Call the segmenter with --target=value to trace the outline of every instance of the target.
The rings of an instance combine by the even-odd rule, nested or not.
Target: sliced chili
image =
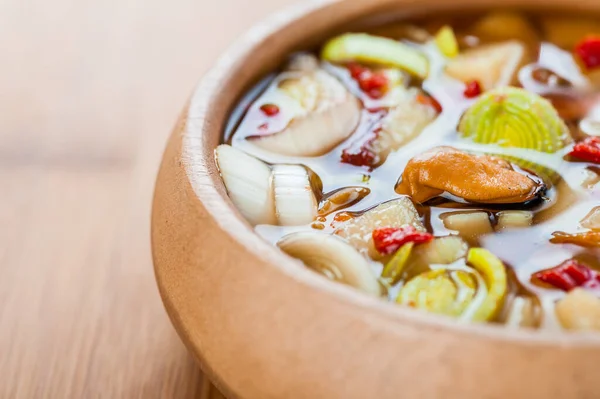
[[[341,156],[341,162],[349,164],[356,166],[372,166],[375,162],[377,157],[375,153],[364,145],[356,152],[346,149],[344,149]]]
[[[398,228],[390,227],[375,229],[372,234],[373,241],[376,249],[379,253],[386,255],[394,253],[403,245],[410,242],[415,244],[420,244],[430,242],[434,237],[433,235],[427,232],[422,232],[410,225],[409,225]]]
[[[569,155],[582,160],[595,163],[600,163],[600,138],[592,136],[593,137],[588,137],[584,140],[576,144],[575,145]]]
[[[380,159],[377,153],[373,149],[373,144],[377,139],[381,130],[376,128],[368,139],[359,144],[358,149],[356,144],[349,148],[343,149],[341,157],[341,162],[357,166],[362,166],[373,167],[378,163]]]
[[[347,67],[352,78],[357,81],[360,88],[365,94],[374,99],[379,99],[385,95],[389,87],[389,80],[383,72],[375,72],[364,66],[354,63],[349,63]]]
[[[263,104],[260,108],[260,109],[265,115],[270,117],[275,116],[280,112],[280,111],[279,107],[275,104],[267,103],[269,104]]]
[[[465,97],[469,98],[473,98],[478,96],[482,93],[482,89],[480,83],[476,80],[472,80],[468,82],[467,82],[463,93]]]
[[[556,267],[535,273],[532,277],[540,281],[551,285],[565,291],[569,291],[575,288],[583,286],[595,286],[599,280],[599,276],[598,272],[579,262],[576,260],[572,259],[564,262]]]
[[[600,37],[596,36],[588,36],[578,43],[575,48],[575,52],[579,57],[587,69],[592,69],[596,68],[600,66]]]

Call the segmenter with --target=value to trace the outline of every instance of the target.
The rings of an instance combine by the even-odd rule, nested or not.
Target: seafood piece
[[[450,147],[437,147],[413,158],[409,161],[402,175],[401,182],[396,188],[396,192],[411,196],[414,201],[422,203],[430,199],[441,195],[446,192],[470,202],[478,203],[497,204],[525,203],[538,198],[545,189],[544,185],[533,180],[529,177],[513,170],[510,163],[502,159],[485,155],[475,155],[460,151]]]

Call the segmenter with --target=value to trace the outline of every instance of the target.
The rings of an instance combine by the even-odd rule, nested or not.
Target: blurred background
[[[149,219],[154,180],[167,136],[194,85],[219,55],[236,37],[266,15],[291,4],[293,0],[176,0],[171,2],[152,0],[0,0],[0,376],[0,398],[193,398],[202,396],[202,375],[176,335],[164,311],[154,282],[149,243]]]

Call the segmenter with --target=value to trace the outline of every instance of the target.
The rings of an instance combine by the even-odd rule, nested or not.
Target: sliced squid
[[[247,154],[228,145],[219,145],[215,151],[217,164],[229,196],[236,207],[252,225],[263,224],[277,224],[274,196],[271,183],[271,169],[267,164]]]
[[[276,213],[278,224],[283,226],[308,224],[313,221],[317,213],[318,203],[313,190],[311,186],[310,179],[307,169],[300,165],[293,165],[282,164],[278,165],[274,165],[272,171]]]
[[[349,92],[341,82],[320,67],[315,57],[307,54],[301,54],[291,61],[290,67],[277,81],[279,93],[285,96],[287,101],[293,102],[295,115],[283,130],[265,135],[252,136],[247,138],[254,144],[268,151],[287,156],[308,157],[323,155],[352,134],[359,122],[361,109],[360,101]]]
[[[369,263],[366,258],[341,239],[331,235],[308,232],[301,232],[288,235],[278,242],[279,248],[289,255],[302,261],[308,267],[332,280],[351,286],[373,296],[380,296],[382,292],[381,285],[371,270]]]
[[[449,76],[464,82],[469,82],[475,80],[481,85],[484,90],[510,85],[517,82],[517,73],[520,67],[530,60],[524,44],[518,41],[512,40],[483,46],[467,50],[457,56],[448,62],[445,71]]]
[[[359,216],[348,221],[335,230],[335,234],[345,239],[355,248],[376,260],[382,259],[384,256],[375,249],[372,238],[373,229],[387,227],[401,227],[405,225],[411,225],[419,231],[427,231],[420,219],[419,215],[410,198],[403,196],[403,197],[383,203]]]

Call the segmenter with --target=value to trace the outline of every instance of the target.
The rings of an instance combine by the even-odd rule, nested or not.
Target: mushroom
[[[353,287],[373,296],[380,296],[382,287],[372,272],[368,261],[350,245],[339,238],[331,235],[308,232],[301,232],[288,235],[277,243],[281,250],[289,255],[302,261],[306,266],[330,279]]]
[[[293,103],[289,108],[293,114],[288,124],[280,131],[247,137],[253,144],[264,149],[281,155],[309,157],[321,155],[327,152],[353,133],[359,122],[361,110],[360,101],[349,92],[340,81],[320,67],[314,56],[306,54],[300,54],[292,62],[289,69],[276,80],[278,95],[283,96],[286,104]]]
[[[545,184],[534,181],[529,177],[513,170],[510,163],[502,159],[486,155],[476,155],[457,150],[451,147],[436,147],[411,159],[403,172],[400,184],[396,188],[396,192],[411,196],[414,201],[421,203],[447,192],[468,202],[494,204],[526,203],[539,198],[545,189]]]

